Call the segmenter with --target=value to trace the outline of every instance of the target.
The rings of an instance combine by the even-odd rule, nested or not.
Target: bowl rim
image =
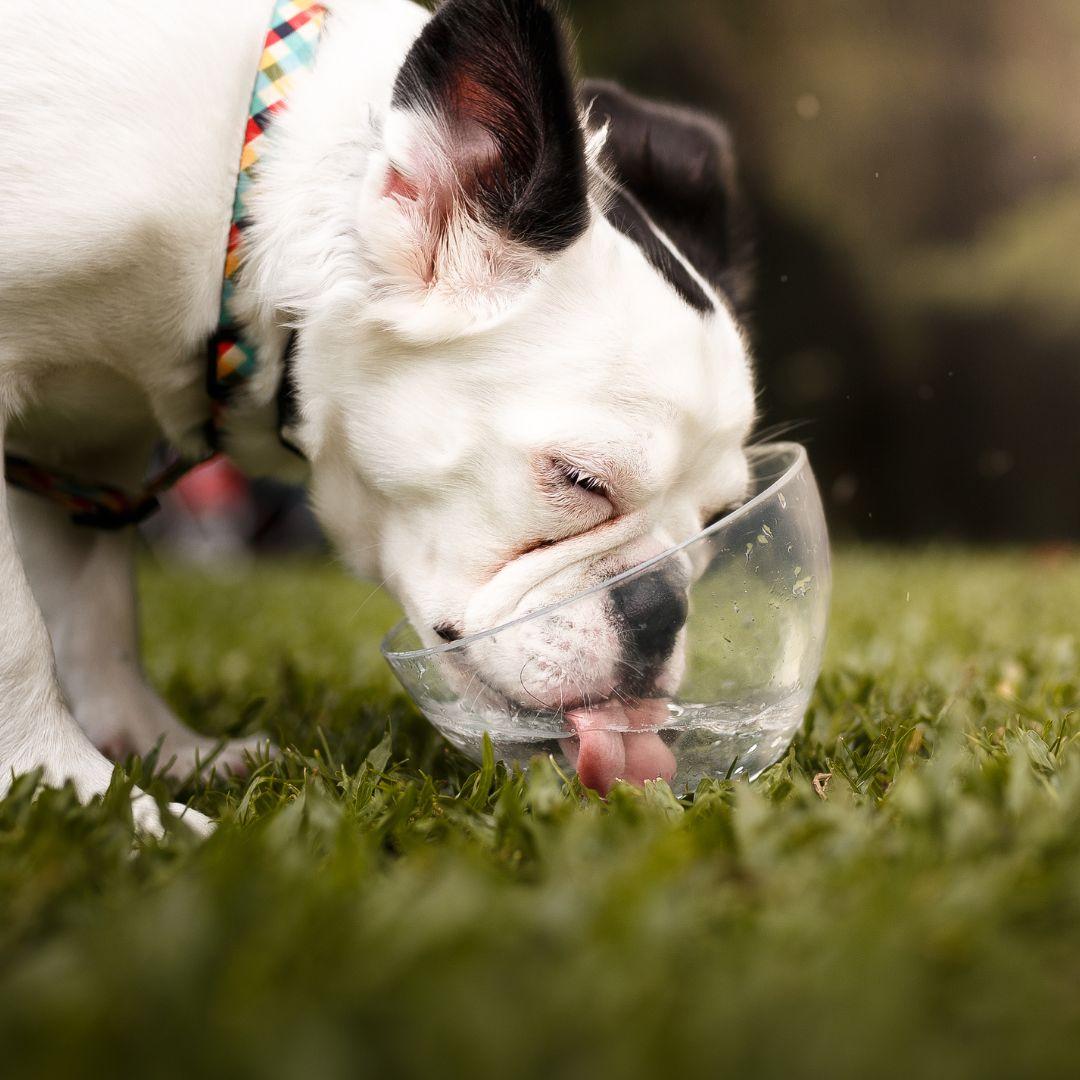
[[[381,655],[390,663],[408,661],[447,654],[488,638],[531,620],[544,617],[566,606],[639,574],[703,539],[722,531],[763,504],[789,483],[799,471],[809,464],[808,454],[804,445],[790,441],[780,441],[748,447],[746,451],[748,458],[753,459],[786,453],[793,455],[792,461],[781,475],[755,496],[695,535],[655,556],[581,592],[496,626],[450,642],[418,650],[397,651],[389,648],[389,641],[412,622],[406,617],[398,621],[385,635],[380,646]]]

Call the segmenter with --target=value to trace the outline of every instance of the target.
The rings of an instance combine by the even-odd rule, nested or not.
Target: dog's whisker
[[[350,616],[351,621],[357,619],[364,608],[393,578],[400,576],[400,572],[394,571],[385,576],[368,594],[360,603]]]
[[[544,702],[525,685],[524,676],[524,672],[534,658],[530,658],[525,661],[520,670],[519,675],[519,682],[523,691],[530,697],[538,703],[545,711],[549,706]]]
[[[752,438],[747,444],[747,448],[756,448],[768,443],[805,430],[813,425],[814,421],[808,418],[803,418],[775,423],[755,433]]]

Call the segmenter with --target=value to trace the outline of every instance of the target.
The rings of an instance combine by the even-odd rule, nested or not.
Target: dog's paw
[[[247,775],[251,768],[251,761],[276,753],[268,737],[260,736],[224,741],[207,737],[186,730],[165,737],[157,758],[163,771],[176,778],[206,777],[213,771],[241,776]]]
[[[208,776],[212,770],[244,776],[250,769],[250,757],[258,758],[274,751],[266,736],[226,740],[201,735],[183,724],[153,690],[134,675],[123,684],[110,687],[110,694],[79,703],[76,707],[76,718],[100,751],[116,762],[131,754],[145,757],[155,750],[158,769],[174,778],[182,780]]]
[[[12,777],[41,770],[41,783],[48,787],[58,787],[71,783],[80,802],[86,803],[106,793],[112,781],[113,765],[94,748],[69,717],[61,717],[56,726],[57,739],[47,747],[29,747],[10,763],[0,763],[0,797],[9,789]],[[135,786],[131,793],[132,818],[136,832],[160,838],[166,833],[159,808],[153,798]],[[182,821],[201,837],[208,836],[215,826],[206,816],[179,803],[168,805],[168,814]]]
[[[143,835],[160,838],[164,835],[165,829],[158,806],[149,795],[139,793],[132,798],[133,819],[136,831]],[[203,814],[179,803],[171,803],[168,807],[168,812],[189,827],[199,836],[205,838],[214,830],[214,823]]]

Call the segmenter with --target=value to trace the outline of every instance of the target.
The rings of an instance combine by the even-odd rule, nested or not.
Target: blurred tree
[[[618,78],[642,92],[699,105],[722,114],[734,128],[758,221],[760,283],[754,333],[767,406],[764,424],[796,422],[809,442],[837,525],[866,535],[1049,539],[1080,537],[1080,360],[1080,277],[1074,268],[1080,240],[1080,9],[1075,0],[995,0],[958,4],[920,0],[573,0],[585,71]]]

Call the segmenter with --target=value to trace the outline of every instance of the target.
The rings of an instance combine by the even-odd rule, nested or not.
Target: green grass
[[[1080,1047],[1080,560],[1074,557],[849,551],[837,558],[834,615],[827,665],[801,739],[756,785],[716,783],[679,802],[663,787],[619,792],[606,804],[566,786],[549,766],[523,776],[472,767],[433,736],[395,691],[377,656],[377,639],[394,614],[385,600],[327,568],[261,564],[224,582],[154,566],[144,570],[148,669],[178,710],[208,731],[261,724],[294,748],[249,779],[180,790],[155,779],[153,791],[185,798],[224,821],[210,841],[198,845],[182,828],[132,854],[122,777],[102,804],[80,809],[67,791],[32,799],[25,783],[0,804],[0,1071],[11,1075],[462,1076],[911,1075],[962,1077],[1075,1074]]]

